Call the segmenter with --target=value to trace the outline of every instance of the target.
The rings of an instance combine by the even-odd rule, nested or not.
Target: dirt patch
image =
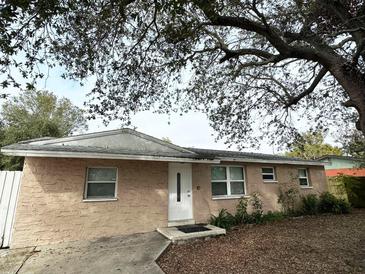
[[[242,226],[228,232],[226,236],[207,240],[198,240],[181,244],[172,244],[168,249],[158,260],[159,266],[167,273],[365,273],[365,210],[356,210],[350,215],[332,215],[297,218],[264,225],[250,226]]]

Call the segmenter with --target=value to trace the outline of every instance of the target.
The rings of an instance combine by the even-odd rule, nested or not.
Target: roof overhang
[[[295,160],[297,161],[289,160],[273,160],[275,159],[270,160],[260,159],[240,158],[220,157],[219,156],[219,160],[222,162],[245,162],[250,163],[279,164],[295,165],[312,166],[325,166],[326,163],[317,161],[305,161]]]
[[[52,151],[25,150],[1,149],[1,152],[6,155],[12,156],[33,157],[40,157],[63,158],[82,158],[105,159],[110,159],[133,160],[156,161],[178,162],[195,163],[210,163],[217,164],[221,161],[217,159],[199,159],[179,157],[156,156],[146,155],[132,155],[122,154],[100,153],[78,152]]]
[[[314,166],[325,166],[326,162],[312,161],[303,161],[281,160],[249,159],[251,158],[238,158],[222,157],[215,159],[199,159],[180,157],[155,156],[147,155],[132,155],[122,154],[100,153],[78,152],[52,151],[24,150],[5,149],[1,149],[1,152],[6,155],[12,156],[35,157],[67,158],[82,158],[105,159],[137,160],[152,161],[184,162],[189,163],[207,163],[218,164],[222,162],[260,163],[263,164],[278,164]]]

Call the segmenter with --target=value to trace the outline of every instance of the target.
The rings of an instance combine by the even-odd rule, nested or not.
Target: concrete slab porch
[[[213,236],[224,235],[226,234],[226,230],[222,228],[221,228],[211,225],[208,224],[203,226],[209,230],[203,231],[194,232],[186,233],[184,232],[179,230],[179,227],[168,227],[158,228],[157,231],[165,237],[170,240],[174,243],[178,241],[188,240],[191,239],[205,237],[209,237]]]

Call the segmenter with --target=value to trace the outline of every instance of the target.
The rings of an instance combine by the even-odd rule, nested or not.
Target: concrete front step
[[[211,225],[203,225],[210,230],[189,233],[185,233],[179,230],[178,227],[170,227],[158,228],[157,231],[164,236],[173,242],[182,241],[197,238],[205,237],[209,237],[221,235],[225,235],[226,234],[226,230],[222,228],[221,228]]]
[[[168,223],[168,227],[173,227],[186,225],[190,225],[195,224],[195,220],[193,219],[186,219],[188,220],[173,221],[169,221]]]

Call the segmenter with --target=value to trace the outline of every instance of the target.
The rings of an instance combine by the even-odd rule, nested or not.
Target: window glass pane
[[[274,172],[273,168],[262,168],[262,173],[274,173]]]
[[[179,173],[177,173],[177,202],[180,202],[181,200],[181,174]]]
[[[212,194],[213,196],[218,195],[227,195],[227,186],[226,182],[212,182]]]
[[[212,167],[211,170],[211,179],[214,180],[226,180],[226,167]]]
[[[308,185],[308,180],[305,178],[301,178],[299,179],[300,185]]]
[[[100,198],[101,197],[106,198],[115,197],[115,183],[89,183],[87,189],[87,197],[90,198],[96,197]]]
[[[244,194],[244,191],[243,182],[230,182],[231,192],[232,195]]]
[[[307,173],[306,169],[299,169],[299,177],[307,177]]]
[[[243,168],[239,167],[230,167],[230,179],[233,180],[243,180]]]
[[[263,179],[264,180],[274,180],[274,176],[269,174],[264,174],[262,175]]]
[[[89,168],[88,171],[88,181],[116,181],[116,169],[114,168]]]

